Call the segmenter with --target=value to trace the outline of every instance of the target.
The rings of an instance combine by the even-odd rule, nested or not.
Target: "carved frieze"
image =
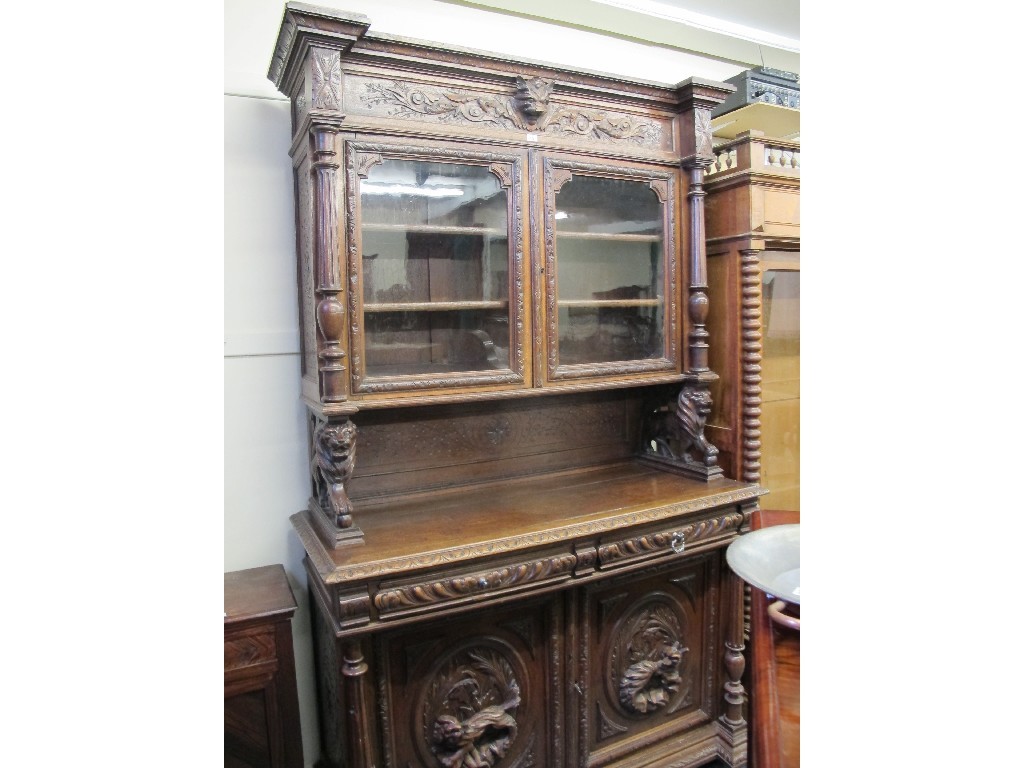
[[[475,124],[493,128],[546,133],[555,136],[599,141],[622,142],[650,148],[661,148],[664,138],[662,126],[655,121],[634,115],[602,109],[587,109],[550,104],[553,86],[550,82],[539,78],[530,79],[518,78],[516,91],[509,95],[437,87],[397,80],[365,82],[359,96],[361,103],[371,114],[377,112],[393,118],[423,120],[442,123]]]
[[[423,737],[438,765],[444,768],[492,768],[505,756],[515,741],[519,731],[519,725],[516,719],[521,700],[520,687],[510,662],[502,653],[490,648],[475,648],[452,655],[429,684],[422,714]]]

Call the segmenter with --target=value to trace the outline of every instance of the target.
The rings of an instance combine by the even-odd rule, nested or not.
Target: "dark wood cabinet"
[[[282,566],[275,565],[224,574],[225,619],[224,664],[225,766],[232,768],[302,768],[303,764],[291,622],[296,606]]]
[[[747,526],[762,488],[726,477],[704,429],[717,376],[710,368],[703,178],[713,161],[709,113],[733,87],[694,78],[672,85],[651,84],[372,33],[367,18],[294,3],[286,9],[269,77],[292,102],[303,396],[309,415],[311,500],[291,519],[305,549],[314,626],[323,765],[445,768],[745,764],[747,736],[743,717],[742,590],[723,568],[724,547]]]

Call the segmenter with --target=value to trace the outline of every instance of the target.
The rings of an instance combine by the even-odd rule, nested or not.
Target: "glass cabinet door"
[[[520,336],[522,301],[513,294],[521,267],[520,225],[513,202],[512,180],[518,178],[521,166],[518,156],[495,162],[472,162],[474,155],[458,153],[469,162],[442,161],[428,157],[356,153],[353,161],[365,171],[358,175],[356,194],[358,230],[360,300],[363,322],[354,335],[362,348],[362,357],[352,365],[356,391],[366,392],[523,381],[524,375]]]
[[[669,204],[674,177],[668,172],[652,171],[646,174],[547,161],[545,165],[546,268],[548,301],[548,379],[555,379],[675,370],[676,351],[671,297],[675,293],[674,222]]]

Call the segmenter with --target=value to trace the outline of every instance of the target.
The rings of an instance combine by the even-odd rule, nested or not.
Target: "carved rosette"
[[[311,470],[313,485],[313,496],[311,500],[325,513],[330,515],[337,528],[348,528],[352,526],[351,505],[345,488],[354,470],[357,430],[355,424],[347,419],[340,423],[319,421],[313,433],[313,457],[311,463]]]
[[[690,650],[683,645],[680,621],[668,603],[658,602],[637,609],[625,623],[613,648],[611,663],[611,677],[617,684],[619,703],[626,712],[635,715],[647,715],[665,707],[685,688],[689,691],[689,680],[684,681],[681,673],[684,667],[684,656]]]
[[[516,718],[520,700],[520,687],[510,662],[503,654],[492,648],[477,647],[458,652],[449,657],[429,684],[422,714],[423,737],[438,766],[445,768],[492,768],[507,754],[520,731]]]

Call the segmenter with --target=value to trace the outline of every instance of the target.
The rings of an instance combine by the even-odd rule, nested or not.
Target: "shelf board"
[[[477,310],[496,309],[507,309],[508,301],[435,301],[431,302],[411,302],[363,304],[363,313],[380,312],[415,312]]]
[[[507,231],[494,228],[474,226],[439,225],[378,224],[362,222],[362,228],[364,232],[399,232],[423,234],[456,234],[489,235],[502,238],[508,238]]]
[[[653,299],[606,299],[602,300],[586,299],[566,299],[558,301],[558,307],[654,307],[659,306],[664,302],[659,298]]]
[[[558,238],[593,240],[599,240],[619,242],[660,242],[663,236],[659,234],[604,233],[602,232],[586,232],[564,231],[560,230],[556,232]]]

